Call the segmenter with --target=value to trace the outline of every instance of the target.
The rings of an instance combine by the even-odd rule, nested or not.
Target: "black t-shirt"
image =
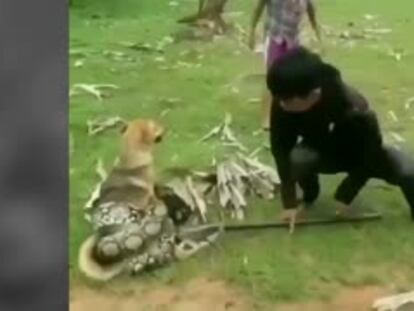
[[[382,145],[382,139],[378,123],[375,115],[369,108],[368,101],[355,89],[344,83],[337,71],[333,71],[331,75],[321,82],[321,99],[308,111],[301,113],[294,113],[283,110],[275,101],[272,107],[271,136],[271,148],[282,183],[281,187],[283,206],[287,208],[295,207],[296,196],[295,185],[291,172],[290,153],[295,146],[300,143],[318,152],[322,159],[329,159],[335,163],[339,171],[351,172],[371,163],[370,159]]]

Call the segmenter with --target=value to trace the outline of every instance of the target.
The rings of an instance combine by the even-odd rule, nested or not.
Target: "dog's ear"
[[[124,134],[126,131],[128,127],[128,124],[127,123],[123,123],[121,126],[120,131],[121,134]]]

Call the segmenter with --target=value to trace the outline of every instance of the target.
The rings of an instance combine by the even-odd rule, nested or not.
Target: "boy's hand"
[[[295,225],[297,220],[301,214],[303,210],[303,208],[301,207],[295,207],[297,208],[290,209],[286,209],[282,212],[281,219],[288,222],[289,224],[289,234],[293,234],[293,233],[295,229]]]

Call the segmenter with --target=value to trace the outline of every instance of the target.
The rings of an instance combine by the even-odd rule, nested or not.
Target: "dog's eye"
[[[159,135],[155,137],[155,142],[158,143],[162,141],[162,135]]]

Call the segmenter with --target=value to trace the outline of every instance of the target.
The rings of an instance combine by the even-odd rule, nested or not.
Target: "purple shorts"
[[[264,49],[264,53],[265,61],[267,69],[269,69],[274,62],[277,61],[286,54],[292,49],[293,49],[298,45],[294,44],[291,44],[285,40],[279,41],[280,40],[275,40],[268,36],[266,39],[266,41]]]

